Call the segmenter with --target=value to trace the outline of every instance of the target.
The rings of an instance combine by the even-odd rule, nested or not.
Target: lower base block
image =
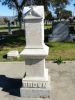
[[[40,88],[23,88],[23,86],[20,90],[20,94],[22,98],[23,97],[28,98],[26,97],[31,98],[50,98],[50,89],[42,88],[44,89]]]

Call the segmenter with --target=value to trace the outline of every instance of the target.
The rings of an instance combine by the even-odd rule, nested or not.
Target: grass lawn
[[[63,42],[53,42],[55,43],[50,42],[47,44],[49,47],[49,54],[47,58],[47,60],[55,60],[60,58],[60,56],[62,60],[75,60],[75,44],[73,41],[72,43],[70,42],[71,43],[67,42],[69,43]]]
[[[7,60],[5,55],[6,55],[8,51],[15,50],[19,50],[17,51],[21,52],[25,46],[25,40],[24,31],[17,31],[13,32],[13,35],[6,35],[5,39],[4,40],[0,40],[0,61],[9,61]],[[22,60],[22,58],[18,59],[14,58],[13,60]]]
[[[2,26],[4,27],[0,27],[0,30],[4,30],[8,29],[8,26]],[[11,29],[19,29],[21,27],[17,26],[11,26]]]
[[[45,23],[44,28],[47,29],[51,29],[52,28],[52,24],[48,24],[46,25]]]
[[[46,42],[46,43],[49,47],[49,54],[47,58],[45,59],[50,60],[55,60],[60,58],[60,56],[62,60],[75,60],[75,42]],[[20,30],[22,31],[18,30],[20,31],[15,31],[14,30],[13,35],[10,35],[6,36],[5,40],[1,41],[0,42],[0,61],[10,61],[8,60],[7,60],[5,55],[6,55],[8,51],[13,50],[18,50],[20,53],[25,47],[25,40],[24,31]],[[45,36],[49,34],[50,34],[51,25],[45,25],[46,29],[45,32]],[[25,59],[21,57],[18,59],[14,58],[13,60],[20,60],[20,61]]]
[[[21,61],[25,59],[23,57],[10,59],[6,59],[6,55],[8,51],[14,50],[18,50],[20,53],[24,48],[24,46],[19,46],[21,47],[17,46],[19,47],[8,47],[7,46],[3,47],[0,51],[0,62],[3,61]]]
[[[62,60],[75,60],[75,43],[70,43],[58,42],[54,43],[50,42],[46,44],[49,46],[49,54],[47,58],[45,59],[49,60],[53,60],[53,61],[61,57]],[[0,49],[0,61],[9,61],[2,56],[6,55],[7,52],[11,50],[18,50],[20,53],[24,48],[25,46],[23,42],[23,44],[19,44],[19,41],[16,45],[15,42],[13,45],[11,44],[5,46]],[[18,59],[12,59],[15,60],[20,60],[18,61],[24,60],[22,57]]]

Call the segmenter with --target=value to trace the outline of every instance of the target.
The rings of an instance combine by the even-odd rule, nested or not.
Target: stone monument
[[[26,39],[26,46],[25,48],[21,53],[22,56],[25,56],[25,74],[23,80],[22,78],[22,83],[23,85],[21,89],[20,90],[21,96],[24,97],[50,97],[50,77],[48,75],[48,70],[45,66],[45,59],[48,54],[48,49],[49,49],[44,43],[44,7],[42,6],[33,6],[31,9],[24,18],[25,25]]]
[[[54,22],[53,27],[53,31],[51,35],[49,35],[49,40],[53,42],[58,41],[63,41],[67,40],[67,39],[69,35],[69,26],[67,21],[60,21],[62,22],[57,23],[59,22]]]

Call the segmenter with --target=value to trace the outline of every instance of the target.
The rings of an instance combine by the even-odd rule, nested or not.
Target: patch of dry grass
[[[48,44],[50,48],[49,49],[49,54],[47,58],[49,60],[55,60],[61,57],[63,61],[64,60],[75,60],[75,43],[74,42],[72,43],[70,43],[58,42],[54,43],[51,42]]]

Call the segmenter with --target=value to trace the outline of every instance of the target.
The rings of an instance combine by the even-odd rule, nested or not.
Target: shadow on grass
[[[1,36],[0,45],[0,49],[1,51],[4,46],[11,47],[18,47],[23,45],[23,47],[26,43],[25,39],[26,41],[25,36],[25,31],[23,30],[15,30],[17,31],[13,31],[11,36],[11,34],[8,34],[8,32],[0,32],[0,38]],[[52,32],[52,30],[50,29],[45,29],[44,32],[45,36],[44,37],[45,43],[48,43],[48,38],[49,34],[53,33]]]
[[[17,47],[21,45],[25,45],[25,34],[24,30],[16,30],[18,31],[13,31],[11,36],[10,34],[9,34],[5,32],[0,32],[0,51],[4,46],[13,47]]]
[[[9,78],[4,75],[0,75],[0,86],[2,89],[2,91],[7,92],[11,95],[18,96],[20,96],[20,89],[22,86],[22,80],[20,79]]]
[[[51,33],[52,35],[52,29],[45,29],[44,32],[44,41],[47,42],[48,42],[48,38]]]

